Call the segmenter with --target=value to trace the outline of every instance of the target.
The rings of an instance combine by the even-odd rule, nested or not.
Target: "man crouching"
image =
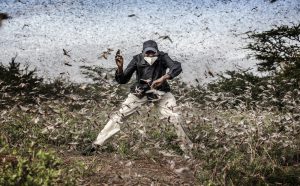
[[[95,151],[97,146],[103,145],[106,140],[115,134],[120,131],[120,124],[126,117],[134,113],[144,104],[150,101],[152,101],[158,104],[159,111],[164,117],[169,118],[169,121],[174,124],[178,138],[180,139],[180,146],[183,151],[187,151],[188,149],[192,148],[193,144],[187,136],[182,127],[182,120],[180,111],[177,107],[175,98],[170,91],[170,87],[167,81],[172,79],[177,76],[182,72],[181,64],[178,62],[171,59],[168,54],[158,50],[157,42],[150,40],[143,43],[143,48],[142,53],[135,55],[124,71],[123,66],[124,60],[119,51],[117,52],[115,60],[118,68],[117,68],[115,76],[116,81],[120,84],[127,84],[135,71],[136,75],[136,82],[131,86],[129,95],[122,105],[119,111],[113,115],[105,126],[98,135],[96,139],[90,147],[86,149],[85,153],[87,154]],[[167,68],[169,70],[166,74]]]

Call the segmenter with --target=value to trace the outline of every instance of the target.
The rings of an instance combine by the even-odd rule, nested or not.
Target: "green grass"
[[[172,85],[183,115],[184,121],[188,121],[185,126],[188,134],[196,147],[191,151],[195,162],[191,165],[195,169],[196,185],[299,185],[300,133],[298,108],[278,110],[276,106],[249,108],[245,105],[248,101],[242,102],[234,107],[223,107],[221,102],[232,97],[223,97],[218,101],[212,101],[204,96],[215,96],[215,92],[199,87],[188,88],[183,84],[174,80]],[[18,185],[21,181],[24,185],[61,184],[79,185],[89,181],[89,177],[95,176],[94,166],[75,161],[67,163],[60,158],[66,158],[65,152],[74,154],[82,158],[79,154],[85,146],[92,142],[108,120],[108,115],[117,110],[126,96],[123,86],[106,86],[98,84],[92,84],[83,89],[78,85],[65,86],[57,81],[55,85],[47,85],[49,89],[66,90],[59,96],[44,98],[42,96],[30,97],[39,100],[35,102],[20,101],[16,102],[7,101],[13,105],[9,107],[1,107],[0,129],[1,139],[0,153],[1,163],[4,157],[12,160],[0,164],[1,174],[0,178],[2,185]],[[146,159],[163,164],[167,161],[161,151],[183,158],[184,153],[180,150],[173,125],[164,119],[159,119],[159,112],[154,106],[148,115],[147,110],[144,106],[140,111],[140,115],[136,114],[126,120],[121,127],[121,132],[113,137],[100,149],[99,153],[111,156],[119,155],[122,159],[131,160]]]

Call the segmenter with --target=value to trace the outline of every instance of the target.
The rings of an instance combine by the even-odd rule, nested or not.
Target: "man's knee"
[[[136,97],[136,96],[131,93],[130,93],[127,98],[122,104],[121,108],[119,109],[119,113],[121,116],[122,117],[128,116],[132,114],[138,109],[142,106],[142,104],[146,103],[146,98],[144,98],[140,99]]]
[[[121,123],[121,122],[123,118],[120,112],[116,112],[111,115],[109,117],[110,120],[117,123]]]

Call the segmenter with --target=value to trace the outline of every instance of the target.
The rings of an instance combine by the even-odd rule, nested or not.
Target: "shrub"
[[[70,185],[74,185],[76,180],[72,176],[73,173],[68,171],[68,167],[63,167],[62,161],[52,152],[47,152],[41,149],[36,149],[33,144],[17,148],[10,148],[1,140],[0,159],[1,157],[0,172],[0,185],[28,185],[32,186],[39,185],[55,185],[59,184]]]

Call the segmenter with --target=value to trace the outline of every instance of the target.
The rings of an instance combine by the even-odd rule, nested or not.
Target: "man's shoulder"
[[[133,58],[134,59],[137,61],[140,61],[142,58],[142,53],[141,53],[134,55]]]
[[[168,53],[161,51],[159,51],[159,56],[158,54],[159,60],[164,61],[166,60],[166,56],[168,56]]]
[[[159,56],[162,56],[167,55],[169,54],[162,51],[159,51]]]

